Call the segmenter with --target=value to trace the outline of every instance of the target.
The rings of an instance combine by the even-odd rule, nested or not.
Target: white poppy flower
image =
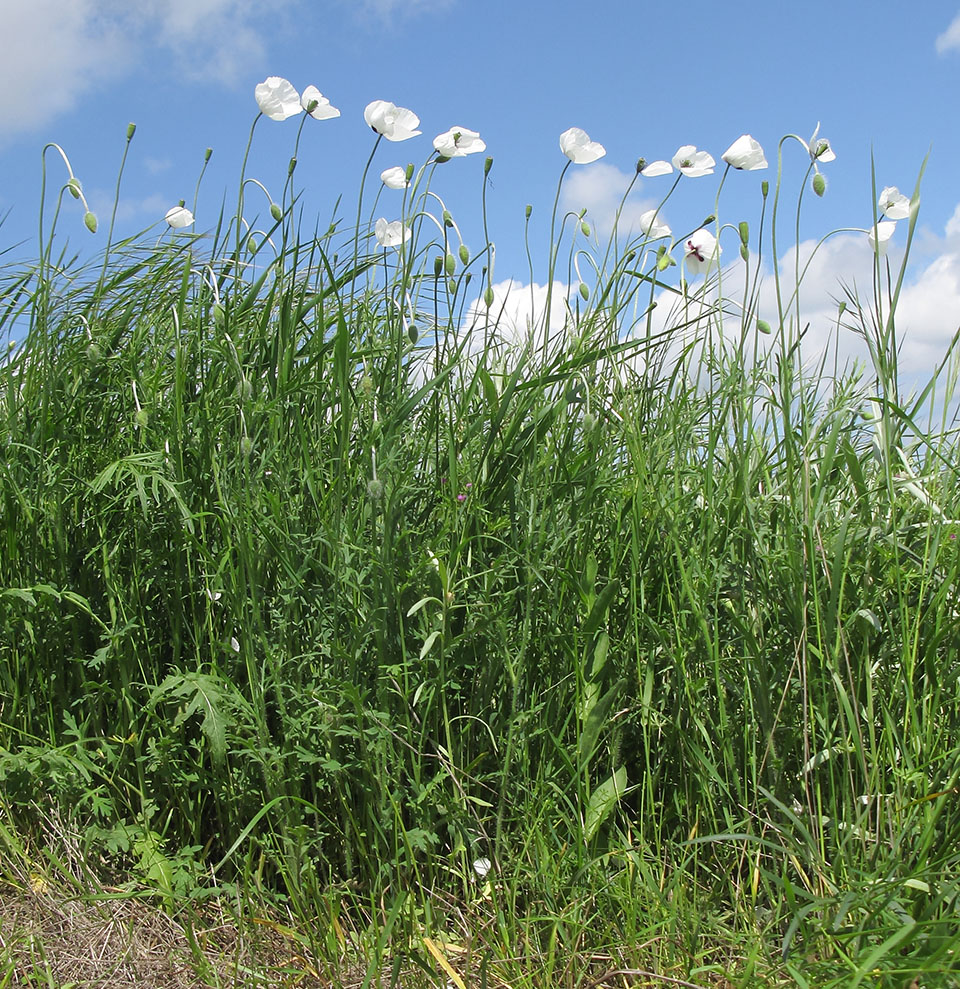
[[[484,857],[476,859],[472,864],[472,868],[479,878],[485,878],[492,868],[491,859]]]
[[[462,157],[472,153],[483,152],[486,148],[485,142],[479,137],[479,133],[462,127],[453,127],[446,132],[437,136],[433,142],[434,149],[444,158]]]
[[[401,190],[409,186],[406,176],[406,170],[399,166],[394,166],[383,171],[380,176],[384,185],[391,189]]]
[[[368,104],[364,111],[364,118],[367,124],[376,132],[391,141],[396,142],[402,141],[419,135],[421,131],[416,129],[420,123],[419,117],[410,110],[382,100],[377,100]]]
[[[318,120],[331,119],[340,116],[340,111],[331,105],[329,99],[323,97],[317,88],[311,85],[306,88],[300,98],[301,107],[312,117]],[[309,109],[312,103],[316,103],[313,109]]]
[[[572,127],[561,134],[559,141],[562,152],[573,162],[579,164],[590,163],[597,160],[606,154],[605,148],[597,142],[591,141],[588,135],[580,128]]]
[[[885,187],[882,192],[878,204],[881,211],[889,220],[907,219],[910,214],[910,198],[900,193],[897,187]]]
[[[191,211],[182,206],[175,206],[168,210],[165,215],[165,220],[170,227],[174,229],[180,229],[188,226],[194,223],[195,218]]]
[[[650,210],[643,213],[639,218],[639,226],[643,233],[650,239],[654,240],[670,236],[672,232],[670,227],[658,218],[656,210]]]
[[[705,229],[701,228],[693,233],[687,241],[685,247],[684,261],[688,272],[695,275],[707,272],[714,262],[717,261],[722,250],[713,235]]]
[[[694,145],[687,145],[679,148],[672,160],[672,165],[688,177],[698,177],[712,173],[716,163],[712,156],[704,151],[698,151]]]
[[[301,113],[303,108],[300,102],[300,95],[288,80],[273,75],[255,87],[255,97],[261,112],[271,119],[281,121]]]
[[[375,224],[375,238],[382,247],[398,247],[412,235],[409,227],[405,227],[400,220],[389,222],[380,217]]]
[[[888,243],[894,232],[896,225],[895,221],[888,220],[886,221],[880,221],[876,226],[876,230],[872,229],[868,230],[868,240],[872,249],[876,252],[878,256],[883,256],[887,253]]]
[[[812,161],[816,163],[825,163],[835,160],[836,157],[827,139],[818,137],[820,126],[819,120],[817,126],[810,140],[807,144],[807,149]]]
[[[231,636],[230,641],[230,648],[236,653],[240,653],[240,644],[235,636]]]
[[[741,170],[756,170],[769,167],[761,145],[752,136],[745,134],[736,140],[722,155],[722,159],[732,167]]]
[[[657,160],[647,165],[642,169],[640,174],[645,177],[652,177],[672,173],[673,167],[669,162],[662,160]]]

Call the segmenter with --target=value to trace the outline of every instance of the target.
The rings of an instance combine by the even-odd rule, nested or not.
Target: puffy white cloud
[[[543,325],[547,302],[548,285],[524,284],[514,279],[507,279],[493,284],[493,303],[488,309],[479,298],[471,306],[467,315],[467,321],[474,333],[481,334],[488,324],[498,341],[509,345],[524,344],[530,339],[536,346],[542,346],[544,329]],[[567,286],[555,280],[550,296],[550,315],[548,332],[551,338],[562,332],[567,322]]]
[[[46,120],[79,107],[85,95],[111,79],[121,79],[148,51],[158,48],[182,76],[233,83],[265,54],[263,38],[270,36],[258,30],[268,19],[272,24],[280,11],[301,0],[275,0],[268,11],[251,0],[140,0],[136,3],[117,0],[3,0],[4,52],[0,64],[0,87],[6,96],[0,107],[0,130],[8,136],[40,127]]]
[[[936,50],[939,55],[951,50],[960,50],[960,13],[952,21],[945,31],[940,34],[936,39],[935,44]]]
[[[564,211],[578,212],[586,207],[587,213],[585,218],[599,237],[608,237],[613,230],[624,194],[634,176],[608,163],[600,162],[590,166],[567,173],[561,195],[561,205]],[[656,201],[648,198],[639,198],[636,193],[641,183],[637,182],[631,195],[623,205],[617,226],[622,242],[640,233],[639,219],[643,213],[656,206]],[[666,218],[661,215],[657,218],[663,222]]]

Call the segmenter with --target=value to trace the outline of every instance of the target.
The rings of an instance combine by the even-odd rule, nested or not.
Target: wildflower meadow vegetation
[[[780,262],[808,196],[824,196],[830,142],[789,135],[771,157],[747,134],[716,159],[693,146],[636,166],[662,205],[599,237],[588,214],[559,209],[563,179],[606,153],[579,127],[560,136],[559,181],[545,257],[529,239],[530,281],[545,282],[547,298],[513,320],[494,282],[495,249],[484,208],[493,164],[479,133],[458,125],[437,136],[419,165],[380,167],[385,149],[421,135],[418,115],[379,99],[365,108],[372,149],[354,204],[339,204],[328,227],[300,215],[301,129],[341,115],[320,92],[273,77],[258,86],[251,140],[289,140],[287,174],[252,178],[243,159],[235,203],[212,213],[200,193],[128,240],[91,212],[64,148],[45,147],[36,258],[0,268],[0,540],[0,985],[266,985],[547,987],[960,986],[960,563],[954,348],[920,385],[900,381],[897,309],[921,194],[877,187],[861,235],[874,247],[873,287],[837,288],[836,334],[859,334],[871,360],[847,365],[803,348],[802,263],[787,277]],[[82,906],[91,932],[164,924],[161,942],[178,953],[161,979],[125,940],[108,977],[90,975],[93,954],[38,933],[30,918],[79,918]],[[449,169],[476,172],[484,226],[466,240],[442,198]],[[716,210],[692,231],[672,232],[662,206],[692,183],[716,182]],[[723,217],[722,184],[736,170],[756,185],[759,223]],[[88,232],[101,242],[91,261],[60,246]],[[781,165],[800,156],[807,170],[800,187],[788,188]],[[898,224],[908,246],[894,265],[885,250]]]

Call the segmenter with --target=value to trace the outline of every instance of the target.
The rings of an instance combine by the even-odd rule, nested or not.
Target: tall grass
[[[782,297],[773,315],[757,311],[758,236],[720,286],[746,275],[745,308],[709,283],[677,282],[655,244],[622,232],[586,263],[581,216],[559,218],[549,274],[569,246],[568,319],[561,333],[540,320],[519,335],[483,302],[491,255],[459,253],[459,231],[428,183],[443,178],[428,165],[403,197],[410,241],[380,250],[358,202],[358,228],[312,236],[298,228],[292,186],[268,221],[224,216],[209,235],[147,234],[116,243],[89,264],[53,259],[51,229],[37,265],[3,271],[2,328],[30,327],[2,366],[0,422],[0,766],[6,857],[26,857],[18,832],[42,853],[45,822],[60,820],[99,871],[128,872],[172,910],[210,896],[233,897],[241,918],[268,903],[289,912],[312,970],[340,982],[360,966],[365,986],[411,965],[446,978],[470,968],[480,985],[587,985],[647,971],[704,985],[722,975],[736,985],[957,985],[960,733],[957,448],[952,422],[929,415],[952,404],[952,354],[917,398],[902,393],[896,365],[896,279],[878,258],[875,298],[848,297],[841,321],[870,340],[873,366],[831,374],[803,362],[798,297]],[[774,331],[763,347],[761,315]]]

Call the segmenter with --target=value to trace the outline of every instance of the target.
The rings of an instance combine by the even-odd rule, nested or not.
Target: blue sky
[[[903,354],[920,369],[931,363],[960,323],[960,129],[955,95],[960,87],[960,2],[837,2],[831,5],[606,2],[533,4],[512,0],[137,0],[0,0],[6,52],[0,66],[0,212],[10,212],[0,231],[0,246],[23,258],[35,253],[42,145],[54,140],[65,149],[102,226],[95,239],[83,230],[77,205],[69,201],[60,228],[74,249],[94,250],[104,237],[128,121],[138,124],[123,180],[118,225],[121,235],[153,224],[160,235],[164,211],[183,197],[190,205],[207,146],[214,151],[201,191],[196,229],[212,227],[223,199],[235,202],[240,163],[256,108],[253,87],[269,75],[285,76],[299,89],[313,83],[343,112],[339,120],[306,121],[297,171],[308,223],[325,227],[338,195],[345,223],[353,215],[360,176],[375,137],[361,119],[366,103],[385,98],[419,114],[423,136],[401,144],[381,143],[372,171],[427,159],[433,136],[455,125],[478,129],[494,162],[487,202],[491,237],[497,244],[496,278],[530,281],[523,250],[524,206],[533,204],[534,281],[544,282],[549,216],[563,163],[557,136],[571,125],[583,128],[608,151],[602,161],[569,169],[562,205],[584,207],[601,232],[639,157],[669,159],[682,144],[695,144],[717,158],[743,132],[758,138],[774,167],[778,140],[789,132],[808,138],[819,120],[838,157],[822,168],[829,185],[823,200],[806,193],[801,239],[816,239],[831,229],[872,223],[870,160],[875,157],[878,187],[893,185],[910,194],[924,156],[930,151],[903,315],[910,324]],[[479,218],[483,155],[448,162],[433,180],[474,251],[484,244]],[[810,269],[809,308],[826,310],[839,277],[868,278],[870,256],[861,235],[835,237]],[[259,123],[248,172],[279,197],[299,120]],[[689,230],[713,209],[720,169],[713,176],[683,180],[665,215],[676,232]],[[757,222],[762,178],[776,179],[774,169],[728,175],[720,203],[721,220]],[[802,147],[785,146],[784,195],[792,205],[807,162]],[[638,183],[635,212],[664,195],[672,179],[663,177]],[[385,193],[378,211],[391,220],[399,210],[399,193]],[[48,155],[49,180],[54,189],[66,178],[61,163]],[[899,225],[891,255],[904,243],[906,223]],[[737,256],[731,241],[723,260]]]

